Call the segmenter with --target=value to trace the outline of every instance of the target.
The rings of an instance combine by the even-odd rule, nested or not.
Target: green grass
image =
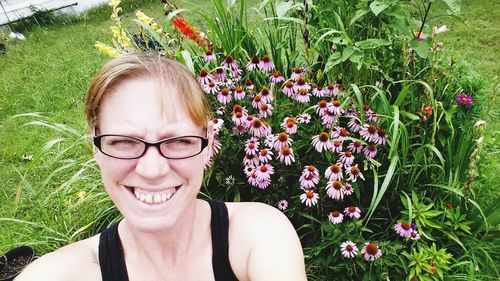
[[[92,217],[91,210],[87,209],[78,211],[67,204],[57,205],[62,200],[58,190],[58,174],[54,178],[54,183],[43,186],[55,190],[36,190],[33,185],[42,181],[47,177],[46,172],[61,162],[47,163],[42,159],[35,159],[37,166],[31,162],[23,159],[23,155],[33,155],[37,158],[37,153],[47,140],[57,137],[70,138],[63,133],[33,125],[23,126],[31,117],[10,118],[18,113],[39,112],[53,121],[83,131],[85,124],[82,112],[87,85],[94,72],[107,59],[93,47],[95,41],[110,42],[109,20],[110,8],[103,6],[68,22],[42,26],[32,25],[25,34],[27,41],[7,45],[7,53],[0,57],[0,166],[4,169],[0,169],[0,217],[42,222],[46,218],[55,214]],[[469,61],[471,67],[490,82],[493,90],[481,94],[487,95],[494,101],[497,86],[495,78],[499,73],[497,55],[500,51],[499,39],[500,13],[499,4],[494,0],[465,1],[462,10],[463,18],[442,17],[433,20],[434,25],[448,24],[450,31],[442,35],[445,50],[460,61]],[[489,122],[478,178],[475,190],[484,206],[492,206],[499,193],[497,181],[500,165],[498,158],[499,147],[496,141],[499,129],[498,120],[499,104],[491,101],[492,109],[486,118]],[[27,224],[0,221],[0,254],[16,245],[27,243],[33,233],[26,230],[30,228]],[[128,1],[123,5],[128,13],[138,7],[144,8],[146,14],[159,18],[162,14],[160,1]],[[39,237],[58,237],[62,240],[52,239],[40,247],[42,253],[64,243],[75,229],[65,229],[64,224],[52,226],[64,233],[56,235],[49,231]],[[67,156],[78,162],[91,155],[79,156],[70,151]],[[43,205],[39,199],[45,196],[55,200],[53,204]],[[76,190],[72,190],[70,204],[77,202]],[[208,1],[197,0],[203,8],[208,8]],[[29,202],[34,202],[31,209],[19,208]],[[25,204],[17,204],[16,195],[21,192],[20,200]],[[177,1],[179,7],[184,7],[186,1]],[[196,15],[192,12],[185,12],[188,17]],[[79,188],[81,182],[74,185]],[[27,175],[24,180],[20,175]],[[80,143],[76,148],[81,149]]]

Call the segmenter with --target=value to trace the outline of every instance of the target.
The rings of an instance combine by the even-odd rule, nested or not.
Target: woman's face
[[[137,159],[126,160],[113,158],[96,151],[95,158],[100,168],[105,188],[112,200],[130,225],[141,231],[148,232],[154,232],[167,229],[179,221],[186,210],[193,210],[194,203],[201,186],[204,166],[210,157],[207,147],[200,154],[190,158],[178,160],[167,159],[160,155],[157,147],[149,147],[144,155]],[[100,107],[99,126],[97,134],[115,134],[136,137],[152,142],[168,138],[189,135],[193,135],[206,137],[206,130],[194,124],[181,103],[176,99],[171,100],[163,99],[164,107],[161,106],[160,91],[156,80],[145,78],[134,78],[122,82],[105,97]],[[178,96],[176,88],[166,86],[162,91],[174,91],[173,97]],[[162,111],[162,108],[171,108],[175,108],[175,113]],[[170,106],[164,105],[171,102]]]

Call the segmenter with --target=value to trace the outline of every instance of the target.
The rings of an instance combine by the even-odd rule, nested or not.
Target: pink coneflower
[[[240,136],[246,133],[247,131],[248,133],[248,127],[247,127],[243,124],[239,124],[241,125],[233,126],[232,130],[233,134]]]
[[[320,97],[324,97],[325,95],[325,90],[321,85],[317,85],[313,90],[312,92],[313,96]]]
[[[335,115],[339,115],[343,113],[342,105],[339,99],[334,99],[328,109],[329,111],[334,113]]]
[[[274,85],[281,82],[285,81],[284,77],[282,76],[280,71],[275,71],[272,76],[270,76],[269,80],[271,85]]]
[[[243,160],[244,165],[247,166],[255,166],[259,165],[260,162],[258,156],[255,154],[246,154]]]
[[[344,195],[347,195],[348,196],[352,194],[353,192],[354,194],[354,190],[351,184],[347,182],[344,185]]]
[[[204,92],[208,94],[214,94],[219,92],[219,88],[216,82],[214,81],[210,81],[207,85],[203,87]]]
[[[331,152],[332,150],[332,152],[341,153],[343,150],[343,142],[338,140],[336,140],[332,142]]]
[[[257,176],[258,179],[262,180],[266,179],[270,179],[271,175],[274,174],[274,167],[269,164],[261,164],[261,165],[256,167],[255,172]]]
[[[234,88],[234,84],[233,80],[225,78],[222,80],[217,80],[220,82],[218,82],[220,87],[225,87],[230,89]]]
[[[276,141],[277,137],[271,134],[272,135],[267,135],[264,140],[264,144],[270,149],[272,149],[274,146],[274,142]]]
[[[215,73],[213,75],[217,80],[222,81],[226,78],[226,74],[223,68],[217,68],[216,70],[215,68]]]
[[[456,99],[458,104],[462,106],[469,107],[473,105],[474,101],[472,97],[464,93],[461,93],[457,95]]]
[[[318,184],[319,180],[319,171],[312,165],[308,165],[310,166],[305,166],[305,167],[299,179],[300,187],[304,189],[309,189],[314,187]]]
[[[257,143],[253,142],[250,142],[245,145],[245,149],[246,154],[251,155],[257,155],[259,153],[258,142]]]
[[[260,70],[268,72],[273,70],[275,67],[270,58],[269,55],[263,55],[261,60],[258,65],[258,66]]]
[[[332,144],[329,140],[328,134],[324,132],[323,132],[318,135],[314,136],[312,139],[312,143],[311,143],[315,148],[317,151],[321,153],[324,150],[328,150],[332,149]]]
[[[320,100],[317,105],[314,106],[316,112],[320,117],[325,115],[326,112],[328,108],[328,102],[324,100]]]
[[[326,114],[322,116],[322,124],[326,126],[327,128],[331,128],[332,124],[335,123],[338,117],[338,116],[328,110],[326,110],[325,113]]]
[[[310,93],[305,89],[300,89],[298,93],[294,99],[300,103],[306,103],[310,101]]]
[[[342,169],[340,165],[338,164],[332,164],[326,169],[325,174],[325,178],[329,180],[330,181],[340,181],[343,177]]]
[[[252,125],[252,123],[254,119],[253,115],[249,114],[248,114],[245,119],[243,125],[244,123],[245,128],[249,129]]]
[[[300,195],[300,197],[301,203],[305,203],[307,205],[305,206],[311,207],[317,204],[318,203],[319,195],[312,190],[305,190],[303,194]]]
[[[350,131],[353,132],[359,132],[362,128],[361,123],[358,118],[354,117],[352,118],[351,118],[347,125]]]
[[[340,246],[342,255],[347,258],[353,258],[357,255],[358,251],[356,244],[351,241],[344,241]]]
[[[254,54],[249,62],[247,63],[246,68],[248,71],[252,71],[256,69],[257,69],[259,62],[260,61],[258,56],[255,54]]]
[[[208,73],[206,69],[201,69],[200,72],[199,76],[196,78],[200,85],[203,87],[209,84],[210,81],[214,79],[214,77]]]
[[[231,91],[227,88],[223,88],[219,93],[217,97],[217,100],[222,104],[227,104],[231,102]]]
[[[327,85],[326,92],[326,96],[336,96],[338,95],[339,89],[336,84],[330,83]]]
[[[361,153],[363,150],[363,146],[361,142],[357,140],[356,140],[352,142],[348,145],[349,152],[350,151],[354,153]]]
[[[297,116],[297,121],[301,124],[307,124],[311,121],[311,117],[310,115],[306,113],[302,113]]]
[[[366,242],[361,252],[364,256],[365,260],[370,261],[374,261],[374,260],[379,258],[382,254],[381,250],[380,250],[378,245],[375,243],[370,243]]]
[[[413,230],[410,223],[406,222],[402,222],[395,225],[394,228],[397,234],[401,236],[402,237],[410,237]]]
[[[332,132],[330,137],[333,139],[337,139],[337,138],[342,141],[347,137],[348,137],[349,133],[345,128],[339,126],[335,126],[333,131]]]
[[[279,152],[278,156],[278,160],[286,165],[291,165],[294,161],[295,163],[295,158],[293,153],[293,149],[289,147],[283,147]]]
[[[273,95],[272,94],[268,88],[265,87],[264,86],[259,94],[260,95],[263,102],[266,103],[271,103],[274,99]]]
[[[259,109],[259,118],[267,118],[267,117],[272,115],[272,112],[273,108],[271,104],[262,103]]]
[[[273,152],[270,150],[264,148],[260,150],[259,153],[258,157],[261,163],[268,163],[272,158]]]
[[[415,241],[420,239],[421,237],[419,233],[417,232],[419,231],[413,230],[412,231],[410,235],[410,239]]]
[[[277,135],[273,144],[273,148],[277,151],[281,150],[282,148],[291,146],[293,142],[293,141],[286,132],[282,132]]]
[[[233,81],[239,81],[241,78],[241,76],[243,72],[243,70],[237,68],[237,69],[231,71],[230,73],[231,83],[235,84],[234,83]]]
[[[295,134],[297,131],[298,126],[297,125],[297,120],[293,117],[285,117],[283,122],[281,123],[281,127],[286,133],[291,134]]]
[[[372,141],[374,142],[381,145],[385,144],[387,141],[386,131],[383,129],[378,128],[377,130],[377,134],[374,140]]]
[[[312,88],[311,87],[306,81],[304,78],[305,77],[299,77],[298,79],[297,77],[296,84],[295,82],[297,88],[299,91],[303,89],[308,91]]]
[[[337,224],[342,223],[343,219],[343,214],[338,211],[334,210],[335,211],[330,212],[328,216],[329,219],[332,224]]]
[[[243,124],[246,118],[246,115],[241,111],[237,111],[239,112],[233,112],[232,115],[232,120],[235,125],[238,125]]]
[[[257,118],[253,118],[253,120],[249,129],[251,134],[256,137],[263,137],[267,135],[267,129],[265,125],[261,120]]]
[[[254,89],[254,85],[252,81],[250,79],[246,79],[245,82],[245,88],[248,90],[252,90]]]
[[[356,218],[360,218],[361,216],[361,211],[357,206],[353,205],[350,206],[345,208],[344,210],[344,214],[352,219],[353,217]]]
[[[262,100],[262,96],[258,94],[256,95],[255,95],[252,101],[252,106],[257,109],[261,107],[260,106],[264,103]]]
[[[277,205],[278,209],[282,210],[280,211],[284,211],[288,208],[288,204],[287,200],[282,199],[282,200],[279,201]]]
[[[248,177],[249,177],[255,173],[255,166],[250,164],[249,165],[245,165],[243,170],[245,175]]]
[[[304,72],[303,68],[297,67],[297,69],[296,67],[291,75],[291,78],[292,80],[296,80],[301,77],[303,77],[305,73]]]
[[[378,129],[375,125],[366,125],[362,127],[360,134],[366,141],[372,141],[376,139],[377,139],[378,135],[377,133]]]
[[[334,181],[329,181],[327,185],[326,190],[328,196],[333,199],[339,200],[343,199],[344,195],[343,189],[343,185],[342,181],[336,180]]]
[[[373,110],[369,109],[366,111],[366,115],[367,121],[372,122],[377,122],[378,118],[377,114]]]
[[[218,135],[223,125],[224,121],[223,119],[215,118],[212,119],[213,127],[213,128],[215,135]]]
[[[232,71],[239,69],[239,64],[231,55],[227,55],[225,59],[221,64],[223,67],[227,67],[228,68]]]
[[[214,155],[218,154],[218,153],[220,150],[222,146],[222,145],[218,139],[216,138],[214,138],[212,144],[212,148],[210,157],[214,156]]]
[[[216,57],[215,56],[213,53],[213,51],[209,49],[209,50],[206,51],[204,58],[205,62],[209,62],[215,60]]]
[[[354,160],[354,157],[352,153],[353,152],[347,151],[342,151],[344,152],[340,152],[340,157],[338,162],[339,162],[347,166],[353,165],[352,164]]]
[[[222,106],[217,109],[216,110],[216,114],[219,115],[224,115],[226,111],[226,110],[225,106]]]
[[[247,147],[251,144],[253,144],[257,146],[261,145],[260,144],[260,143],[259,139],[255,137],[252,137],[245,142],[245,147]]]
[[[282,91],[287,97],[292,98],[296,94],[297,88],[296,90],[296,85],[291,81],[290,80],[285,83],[285,84]]]
[[[245,94],[246,94],[242,87],[241,86],[237,86],[235,89],[235,93],[234,96],[235,100],[243,100],[245,98]]]
[[[367,156],[371,158],[375,158],[375,155],[376,157],[378,151],[376,145],[374,144],[369,144],[363,149],[363,153]]]
[[[253,185],[261,189],[265,189],[270,186],[271,180],[269,179],[260,179],[256,178],[256,185]]]
[[[353,182],[355,182],[359,176],[362,180],[365,180],[363,175],[358,167],[358,164],[357,164],[353,166],[346,167],[346,173],[348,177],[347,180]]]

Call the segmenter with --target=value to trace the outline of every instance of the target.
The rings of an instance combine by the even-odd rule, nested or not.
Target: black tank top
[[[224,202],[218,201],[207,201],[211,208],[211,225],[212,247],[213,252],[212,259],[212,263],[215,279],[217,281],[237,281],[230,265],[228,254],[229,245],[228,244],[228,225],[229,227],[227,207]],[[128,277],[122,244],[118,232],[118,224],[115,224],[102,232],[100,236],[99,249],[99,260],[102,278],[102,281],[129,281]]]

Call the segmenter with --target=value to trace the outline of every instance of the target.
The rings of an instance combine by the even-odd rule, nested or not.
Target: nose
[[[159,152],[158,147],[148,147],[144,155],[138,159],[138,162],[136,166],[136,172],[144,178],[154,180],[162,177],[169,173],[170,169],[169,160],[162,156]]]

